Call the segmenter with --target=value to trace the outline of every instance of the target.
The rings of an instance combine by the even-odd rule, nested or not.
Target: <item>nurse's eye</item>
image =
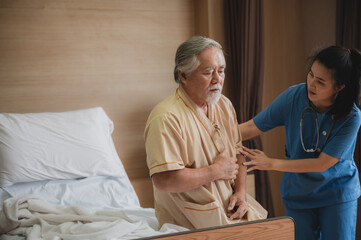
[[[316,81],[321,85],[325,85],[326,84],[322,81],[320,80]]]

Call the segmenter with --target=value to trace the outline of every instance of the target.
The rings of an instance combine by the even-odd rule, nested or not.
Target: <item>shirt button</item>
[[[317,151],[320,152],[322,150],[319,148],[317,148]]]
[[[328,133],[326,131],[322,131],[322,133],[324,136]]]

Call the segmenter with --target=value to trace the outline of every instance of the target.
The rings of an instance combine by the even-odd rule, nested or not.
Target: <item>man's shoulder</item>
[[[216,105],[217,105],[222,108],[233,109],[234,109],[232,102],[224,95],[222,94],[219,100]]]
[[[181,115],[180,112],[182,111],[182,107],[181,107],[179,98],[176,93],[177,92],[173,92],[173,93],[163,100],[156,105],[151,112],[148,118],[148,122],[152,120],[157,119],[162,120],[162,121],[170,116],[177,116]]]

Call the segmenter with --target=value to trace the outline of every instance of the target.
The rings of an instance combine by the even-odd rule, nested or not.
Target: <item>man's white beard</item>
[[[206,97],[206,102],[210,104],[216,104],[219,100],[221,96],[222,86],[219,84],[215,84],[217,85],[213,85],[208,88],[208,91]],[[213,90],[214,89],[218,89],[219,91],[214,93],[209,90]]]

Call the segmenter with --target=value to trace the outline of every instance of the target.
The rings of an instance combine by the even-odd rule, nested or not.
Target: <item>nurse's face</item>
[[[182,86],[192,100],[200,107],[205,107],[209,103],[216,104],[220,98],[225,76],[225,61],[221,50],[215,47],[213,47],[205,50],[198,54],[198,59],[200,64],[196,70],[192,74],[188,75],[181,75]]]
[[[335,81],[333,76],[334,72],[323,65],[317,61],[315,61],[312,66],[307,76],[308,97],[315,106],[319,112],[325,112],[334,102],[336,97],[336,93],[344,88],[344,85],[339,87],[335,87]]]

